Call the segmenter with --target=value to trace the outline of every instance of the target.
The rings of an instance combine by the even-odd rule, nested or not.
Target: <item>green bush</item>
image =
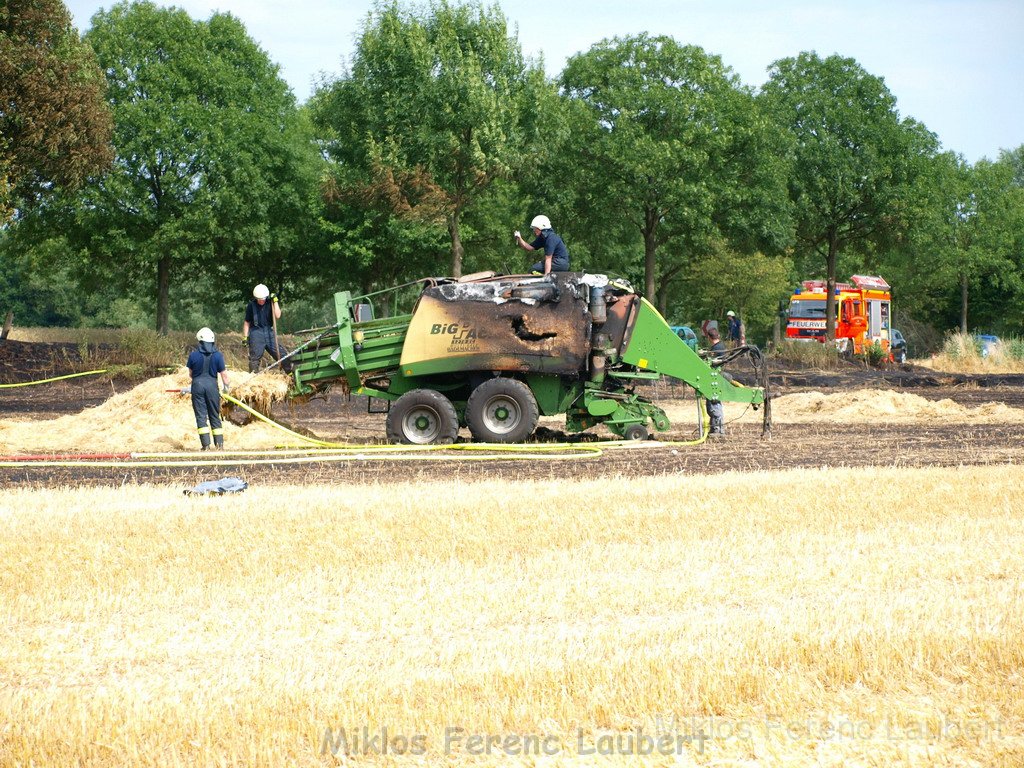
[[[1015,337],[1008,337],[1003,339],[1004,353],[1008,358],[1019,361],[1024,361],[1024,338]]]
[[[876,341],[864,349],[863,356],[868,364],[874,367],[881,367],[889,358],[889,353],[882,347],[880,343]]]
[[[946,336],[943,343],[942,354],[954,361],[962,361],[980,358],[981,346],[970,334],[953,333]]]

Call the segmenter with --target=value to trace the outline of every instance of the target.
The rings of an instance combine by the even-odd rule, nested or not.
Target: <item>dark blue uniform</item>
[[[535,250],[544,249],[545,256],[552,255],[551,272],[569,272],[569,256],[566,245],[560,236],[551,229],[546,229],[530,244]],[[532,271],[544,273],[544,259],[532,266]]]
[[[201,444],[204,450],[209,448],[211,441],[211,434],[216,447],[223,447],[223,430],[220,415],[220,394],[217,379],[219,374],[227,369],[222,352],[217,350],[213,342],[199,342],[198,347],[190,353],[186,364],[192,377],[191,392],[191,399]]]
[[[265,351],[269,351],[276,362],[280,357],[276,335],[274,331],[272,311],[272,300],[268,299],[261,306],[255,298],[248,303],[245,314],[245,319],[249,324],[248,346],[249,354],[249,371],[253,373],[259,370],[260,361]]]
[[[741,341],[741,320],[736,316],[734,315],[729,317],[728,328],[729,339],[735,345],[739,345]]]

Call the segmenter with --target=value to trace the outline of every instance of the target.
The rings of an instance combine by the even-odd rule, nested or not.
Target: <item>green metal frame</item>
[[[309,394],[317,383],[343,379],[352,391],[362,390],[362,375],[367,371],[394,371],[393,380],[401,379],[399,361],[411,315],[403,315],[354,323],[351,313],[352,299],[350,292],[344,291],[335,294],[335,309],[338,320],[336,336],[328,336],[324,347],[299,353],[293,360],[294,391],[298,394]],[[386,392],[368,389],[365,393],[392,400],[409,389],[397,391],[393,388]]]

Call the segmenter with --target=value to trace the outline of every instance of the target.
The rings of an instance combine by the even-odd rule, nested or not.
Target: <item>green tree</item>
[[[104,81],[90,46],[82,43],[61,0],[5,0],[0,6],[0,225],[8,222],[15,213],[47,197],[56,188],[72,189],[109,165],[113,154],[110,145],[112,122],[104,96]]]
[[[895,100],[881,78],[870,75],[855,60],[834,55],[824,59],[807,52],[774,63],[760,96],[761,102],[795,141],[795,160],[789,183],[790,198],[793,203],[799,256],[824,258],[828,295],[826,335],[835,338],[834,293],[838,258],[845,249],[884,249],[904,232],[907,203],[925,159],[935,153],[936,139],[915,121],[899,118]]]
[[[694,46],[681,46],[670,38],[645,35],[604,41],[570,59],[560,79],[565,96],[583,107],[572,111],[575,126],[561,162],[580,194],[575,208],[587,219],[589,230],[602,233],[626,230],[642,242],[645,293],[664,308],[674,279],[699,260],[710,257],[722,241],[748,251],[760,246],[777,250],[790,237],[785,194],[785,145],[758,109],[752,94],[720,59]],[[658,261],[662,249],[672,257]]]
[[[1000,150],[999,162],[1008,164],[1013,170],[1013,183],[1019,188],[1024,189],[1024,143],[1016,148],[1011,150]]]
[[[344,274],[346,284],[364,293],[374,292],[434,272],[438,264],[443,263],[446,249],[445,238],[435,219],[425,215],[421,207],[418,215],[399,215],[385,202],[357,184],[346,186],[339,185],[334,177],[327,181],[325,192],[327,204],[325,212],[328,244],[326,252],[331,258],[333,274]]]
[[[693,320],[724,318],[728,310],[735,310],[744,322],[748,338],[768,338],[777,315],[779,301],[787,298],[792,288],[791,278],[792,262],[788,257],[769,257],[759,253],[740,253],[721,246],[715,252],[713,257],[699,262],[682,277],[682,293],[687,299],[678,305],[677,315]]]
[[[964,333],[980,321],[988,327],[1005,328],[1006,316],[1021,315],[1014,308],[1015,298],[1023,286],[1019,239],[1022,222],[1021,189],[1014,185],[1014,164],[1005,158],[996,163],[983,159],[973,166],[951,151],[934,157],[927,174],[920,177],[912,210],[912,222],[906,242],[888,260],[905,305],[917,316],[943,327],[955,325]]]
[[[967,333],[970,310],[976,323],[983,323],[983,327],[1010,330],[1014,323],[1019,330],[1022,312],[1015,302],[1024,288],[1024,265],[1021,252],[1024,212],[1021,190],[1014,182],[1015,168],[1011,162],[982,159],[971,168],[968,176],[970,187],[967,196],[957,209],[957,224],[954,228],[955,243],[959,246],[953,255],[958,268],[958,280],[960,291],[960,330]],[[1016,322],[1007,321],[1012,316]]]
[[[87,36],[107,77],[109,99],[114,114],[116,158],[112,172],[83,190],[69,211],[76,243],[87,249],[101,277],[150,293],[155,299],[157,330],[168,331],[172,288],[185,282],[182,277],[202,278],[211,300],[220,297],[233,282],[262,280],[278,287],[309,260],[315,232],[318,161],[309,126],[302,118],[276,66],[248,35],[240,22],[228,14],[215,14],[206,22],[193,20],[182,10],[159,8],[151,2],[122,3],[97,14]]]
[[[461,276],[465,255],[463,225],[465,214],[498,180],[509,178],[528,161],[538,130],[534,100],[547,87],[539,67],[526,64],[499,8],[439,2],[422,11],[403,8],[396,3],[378,5],[366,20],[350,70],[318,91],[312,103],[331,159],[335,162],[337,186],[346,199],[358,198],[381,213],[410,222],[410,228],[391,224],[393,232],[420,231],[425,223],[446,231],[450,250],[452,275]]]

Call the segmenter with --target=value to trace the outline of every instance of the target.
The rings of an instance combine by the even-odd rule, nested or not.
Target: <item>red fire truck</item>
[[[835,283],[835,343],[841,352],[860,355],[865,349],[877,342],[885,352],[889,353],[891,336],[891,288],[882,277],[875,276],[852,275],[850,283]],[[787,339],[825,341],[827,288],[824,280],[807,280],[791,295],[786,335]]]

